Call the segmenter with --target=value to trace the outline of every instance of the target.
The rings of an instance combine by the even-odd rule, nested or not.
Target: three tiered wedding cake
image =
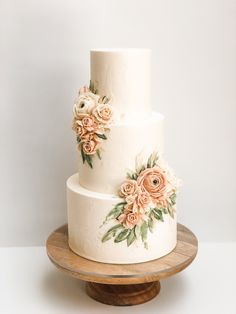
[[[177,240],[176,219],[176,198],[178,182],[162,158],[163,148],[163,125],[164,117],[159,113],[151,112],[150,79],[150,50],[144,49],[96,49],[91,51],[91,79],[89,87],[82,87],[79,92],[73,108],[73,123],[72,128],[75,132],[79,156],[79,171],[67,180],[67,195],[69,246],[75,253],[89,259],[105,263],[123,264],[144,262],[158,258],[167,254],[174,249]]]

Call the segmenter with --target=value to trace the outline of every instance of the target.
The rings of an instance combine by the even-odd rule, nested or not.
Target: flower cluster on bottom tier
[[[154,229],[148,235],[148,249],[144,247],[143,242],[141,237],[136,239],[131,246],[127,246],[127,241],[122,241],[116,244],[112,241],[108,241],[102,242],[105,232],[114,226],[114,219],[108,219],[105,224],[102,224],[110,209],[114,207],[119,203],[123,202],[123,198],[110,194],[105,194],[93,192],[86,189],[79,185],[79,178],[77,173],[67,180],[67,200],[68,218],[69,246],[75,253],[86,258],[100,262],[107,263],[123,264],[143,262],[159,258],[167,254],[175,248],[177,240],[176,213],[172,215],[165,215],[164,221],[155,219],[152,228]]]

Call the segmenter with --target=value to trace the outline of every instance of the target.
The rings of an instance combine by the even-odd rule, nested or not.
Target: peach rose
[[[113,117],[113,113],[112,106],[108,104],[98,104],[93,110],[93,114],[96,119],[98,122],[103,124],[107,124],[111,123],[112,117]]]
[[[121,214],[118,218],[118,221],[123,224],[128,228],[131,229],[140,222],[141,216],[137,213],[133,213],[132,212],[125,214],[126,213]]]
[[[98,126],[96,122],[95,124],[94,118],[91,116],[85,116],[80,123],[85,130],[89,132],[95,132],[98,128]]]
[[[138,208],[143,209],[145,208],[150,204],[151,200],[150,195],[146,192],[142,192],[138,193],[136,200],[136,205],[137,203]]]
[[[86,131],[80,123],[80,121],[74,118],[72,124],[72,130],[75,131],[76,135],[79,135],[80,137],[84,135],[86,132]]]
[[[121,197],[125,197],[124,198],[131,195],[134,195],[137,190],[137,182],[134,180],[127,180],[121,185],[119,193]]]
[[[102,142],[102,139],[97,136],[96,133],[92,132],[88,132],[84,133],[81,137],[81,140],[82,142],[93,141],[97,143],[98,144]]]
[[[146,169],[141,172],[137,179],[137,183],[141,188],[144,191],[148,193],[155,202],[160,197],[164,194],[166,190],[167,182],[166,176],[164,172],[160,167],[156,166],[155,167]]]
[[[83,141],[82,146],[83,152],[88,155],[92,155],[96,153],[96,151],[98,148],[99,143],[94,140],[89,140],[84,142]]]

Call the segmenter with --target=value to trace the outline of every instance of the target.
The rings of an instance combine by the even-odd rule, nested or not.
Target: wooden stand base
[[[47,249],[47,253],[50,259],[55,266],[65,273],[79,279],[86,281],[86,291],[89,296],[102,303],[121,306],[130,305],[134,305],[144,303],[155,297],[160,291],[160,280],[175,274],[186,268],[194,259],[197,253],[198,243],[196,236],[185,226],[178,224],[177,235],[177,244],[174,250],[167,255],[155,260],[143,263],[121,265],[117,264],[108,264],[92,261],[75,254],[69,247],[68,242],[68,234],[67,225],[62,226],[53,232],[49,237],[46,245]]]
[[[86,282],[86,291],[88,295],[97,301],[106,304],[118,306],[127,306],[141,304],[146,302],[154,298],[160,291],[160,281],[154,282],[141,284],[121,285],[98,284],[100,283]]]

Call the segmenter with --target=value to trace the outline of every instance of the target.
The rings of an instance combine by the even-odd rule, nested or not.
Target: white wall
[[[0,160],[1,173],[0,245],[42,245],[49,233],[66,220],[65,185],[66,178],[76,171],[77,158],[73,135],[70,128],[72,103],[77,88],[89,80],[89,49],[95,47],[147,47],[153,50],[152,86],[153,90],[153,106],[166,115],[165,137],[166,149],[166,157],[184,183],[179,200],[179,220],[194,230],[200,240],[213,241],[227,241],[236,240],[236,207],[235,203],[236,157],[235,137],[236,97],[236,0],[191,0],[165,1],[145,0],[139,1],[119,0],[72,0],[68,1],[52,0],[28,1],[7,0],[0,3],[1,42],[0,57],[1,103]]]

